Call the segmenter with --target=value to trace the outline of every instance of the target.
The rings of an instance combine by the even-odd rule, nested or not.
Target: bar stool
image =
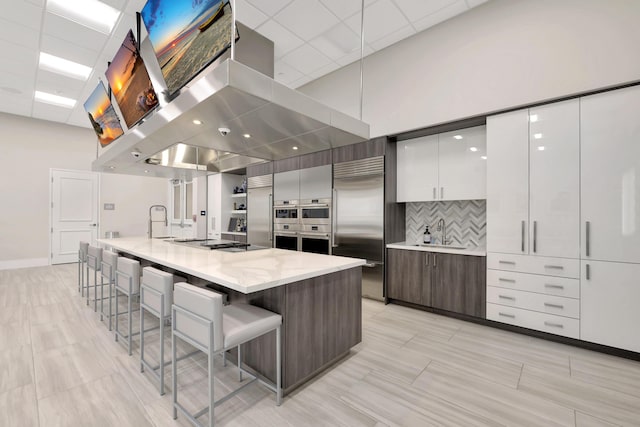
[[[87,242],[81,241],[79,242],[78,263],[78,292],[81,292],[81,295],[84,296],[84,269],[87,261],[86,256],[87,256],[89,243]]]
[[[143,267],[142,282],[140,290],[140,363],[141,372],[144,372],[144,367],[148,368],[150,373],[159,381],[159,389],[160,395],[164,395],[164,366],[172,361],[165,362],[164,357],[164,336],[165,324],[171,320],[171,306],[173,302],[173,287],[175,282],[182,282],[186,280],[184,277],[177,276],[152,267]],[[144,358],[144,333],[159,328],[144,329],[144,321],[145,311],[157,317],[159,321],[160,337],[160,353],[158,366],[151,366]],[[180,360],[195,354],[191,353],[181,357]]]
[[[280,406],[282,398],[281,377],[281,330],[282,316],[249,304],[234,304],[223,307],[222,295],[184,283],[176,283],[174,289],[174,303],[172,307],[172,382],[173,419],[177,419],[178,410],[183,414],[196,426],[202,426],[196,419],[209,411],[209,426],[214,426],[214,408],[227,400],[255,381],[259,381],[276,393],[276,404]],[[236,347],[240,350],[240,345],[274,330],[276,331],[276,384],[266,382],[243,370],[239,353],[238,368],[241,375],[244,371],[252,380],[216,401],[214,399],[214,368],[213,359],[215,355]],[[209,406],[191,415],[178,401],[177,378],[176,339],[181,339],[208,355],[209,384]]]
[[[101,291],[101,314],[100,319],[102,322],[105,314],[104,309],[104,285],[107,284],[109,293],[108,297],[109,301],[108,308],[108,316],[109,322],[108,327],[110,332],[112,329],[112,311],[113,289],[115,282],[118,256],[116,253],[108,251],[103,251],[102,257],[101,270],[102,282]],[[106,283],[103,282],[106,278]]]
[[[115,287],[115,303],[116,307],[115,318],[115,341],[117,342],[119,338],[125,339],[128,347],[128,354],[132,356],[132,339],[133,335],[137,335],[139,332],[132,334],[132,299],[140,293],[140,264],[138,261],[123,257],[119,257],[117,261],[117,265]],[[126,313],[128,314],[128,334],[124,335],[118,328],[118,319],[120,314],[126,314],[119,312],[119,307],[118,300],[121,292],[128,300],[128,308]]]
[[[94,288],[94,311],[98,312],[97,311],[97,289],[98,285],[97,280],[97,274],[101,271],[102,257],[103,249],[101,248],[89,245],[88,249],[87,258],[87,283],[86,287],[87,291],[86,300],[86,304],[89,305],[90,298],[89,293],[89,288]],[[90,268],[94,273],[94,284],[90,286],[89,273]],[[101,284],[102,282],[102,275],[101,277]]]

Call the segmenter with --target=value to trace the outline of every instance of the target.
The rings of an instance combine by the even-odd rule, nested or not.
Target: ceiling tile
[[[311,45],[330,58],[330,59],[335,60],[340,58],[355,51],[359,51],[361,46],[360,36],[343,23],[340,23],[329,30],[309,42]]]
[[[99,50],[88,49],[58,38],[48,35],[43,35],[41,43],[41,51],[53,55],[72,61],[91,67],[94,66],[99,56]]]
[[[359,50],[343,57],[335,61],[341,66],[345,66],[361,59],[361,54]],[[365,57],[373,53],[375,51],[371,47],[365,44],[364,55]]]
[[[339,23],[339,20],[320,3],[316,1],[300,0],[296,0],[289,5],[273,18],[282,25],[304,40],[308,41]]]
[[[136,12],[140,12],[146,3],[146,0],[129,0],[125,9],[124,8],[124,12],[135,16]]]
[[[268,16],[272,17],[293,1],[291,0],[246,0],[252,4],[259,9]]]
[[[291,52],[282,58],[282,61],[304,74],[309,74],[330,63],[331,61],[329,58],[308,44],[306,44]]]
[[[274,70],[275,80],[288,85],[292,82],[304,76],[301,72],[293,68],[281,60],[275,62],[274,66]]]
[[[364,31],[366,43],[370,43],[380,39],[410,24],[404,16],[391,0],[380,0],[365,9]],[[345,21],[354,32],[360,35],[361,20],[360,15],[357,14]]]
[[[18,97],[7,95],[3,92],[0,91],[0,111],[16,115],[31,116],[31,110],[33,102],[31,98],[27,99],[23,97]]]
[[[31,49],[38,50],[39,48],[39,33],[25,26],[0,18],[0,40],[10,41],[13,44],[27,47]]]
[[[400,41],[417,33],[412,26],[406,26],[370,44],[377,51],[389,46]]]
[[[17,1],[13,0],[10,5],[3,6],[3,11],[2,18],[9,21],[28,27],[32,29],[40,30],[43,12],[43,8],[28,2],[22,1]]]
[[[466,0],[466,2],[469,8],[473,8],[487,2],[487,0]]]
[[[19,73],[35,77],[35,72],[37,68],[39,57],[39,52],[33,49],[29,49],[1,40],[0,41],[0,52],[2,52],[3,58],[0,64],[0,69],[4,70],[15,71]]]
[[[324,5],[328,9],[336,16],[340,19],[343,20],[361,11],[362,0],[320,0]],[[371,4],[377,0],[365,0],[365,7]]]
[[[279,58],[298,47],[304,44],[304,41],[276,22],[272,20],[269,20],[259,27],[256,31],[274,42],[274,54],[275,58]]]
[[[44,8],[45,4],[45,0],[23,0],[26,2],[35,5],[39,7]]]
[[[252,5],[245,0],[236,0],[236,12],[237,20],[250,28],[254,29],[266,21],[269,17]]]
[[[36,82],[36,90],[70,98],[80,101],[79,97],[85,85],[84,81],[82,81],[46,71],[42,70],[38,70]]]
[[[309,78],[310,77],[314,80],[323,76],[341,67],[340,66],[340,65],[334,62],[331,63],[326,65],[309,74]]]
[[[101,2],[106,4],[116,9],[121,10],[123,10],[122,9],[126,2],[126,0],[100,0]]]
[[[27,77],[17,69],[7,71],[5,70],[0,70],[0,98],[10,95],[15,97],[24,96],[31,98],[33,94],[35,78],[27,73]],[[3,88],[7,88],[10,90],[3,90]],[[14,91],[20,92],[18,94]]]
[[[455,16],[465,12],[468,8],[464,0],[458,0],[457,2],[435,13],[425,17],[420,20],[413,23],[413,24],[417,31],[422,31],[433,26],[445,21]]]
[[[91,128],[90,120],[88,119],[88,115],[84,109],[83,105],[86,98],[83,98],[82,102],[80,102],[76,106],[71,112],[67,120],[67,123],[73,125],[87,128]]]
[[[303,76],[303,77],[291,83],[290,86],[291,87],[295,89],[300,87],[308,83],[313,80],[314,80],[312,77],[308,76]]]
[[[96,50],[101,50],[108,39],[108,36],[96,31],[90,29],[74,22],[50,13],[45,13],[43,30],[43,34],[47,34],[70,42],[89,49]]]
[[[33,110],[32,117],[41,119],[65,123],[70,115],[72,109],[69,109],[39,102],[33,101]]]
[[[426,16],[434,13],[456,2],[456,0],[431,0],[427,1],[421,0],[393,0],[404,14],[412,23]]]

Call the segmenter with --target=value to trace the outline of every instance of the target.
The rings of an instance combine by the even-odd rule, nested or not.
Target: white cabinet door
[[[528,254],[528,248],[527,227],[529,215],[529,197],[528,124],[528,109],[487,117],[487,250],[493,252],[521,254]]]
[[[222,174],[217,174],[213,175],[208,175],[207,189],[208,193],[207,200],[208,205],[207,226],[207,236],[210,238],[215,238],[219,239],[222,229],[222,211],[221,207],[222,187]]]
[[[640,352],[640,334],[637,329],[640,324],[640,311],[637,306],[640,299],[640,265],[636,264],[590,261],[582,260],[581,298],[581,339],[588,341],[638,352]],[[589,265],[589,278],[586,277],[586,270]]]
[[[437,135],[422,137],[404,141],[397,142],[397,202],[429,201],[438,200],[438,139]]]
[[[579,258],[580,208],[580,155],[579,100],[575,99],[530,109],[529,140],[529,156],[530,172],[529,176],[530,206],[530,243],[529,248],[531,254],[553,257]]]
[[[282,172],[274,174],[273,188],[274,194],[274,199],[275,203],[283,201],[299,200],[300,192],[299,184],[300,176],[300,170],[294,170],[292,171]]]
[[[640,263],[640,87],[636,86],[581,98],[581,206],[582,258],[612,261]],[[590,231],[587,236],[587,222]]]
[[[480,126],[437,135],[439,139],[439,200],[463,200],[486,199],[486,126]]]
[[[332,198],[332,165],[324,165],[300,170],[299,173],[300,188],[299,196],[300,200]]]

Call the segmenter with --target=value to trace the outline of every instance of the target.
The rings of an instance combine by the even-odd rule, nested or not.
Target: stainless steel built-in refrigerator
[[[333,197],[333,255],[362,258],[367,260],[367,264],[363,268],[363,286],[362,293],[364,297],[383,300],[384,266],[384,157],[380,156],[366,159],[334,164],[333,181],[334,192]]]
[[[272,194],[273,176],[271,174],[248,178],[247,203],[247,242],[254,246],[273,247],[273,222],[272,218],[273,208],[273,198]]]

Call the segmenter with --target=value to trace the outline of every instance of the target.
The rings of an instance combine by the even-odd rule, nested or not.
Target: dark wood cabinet
[[[486,257],[396,249],[387,249],[387,297],[393,299],[472,316],[484,318],[486,309]]]
[[[339,163],[386,155],[385,154],[387,141],[387,137],[380,137],[371,140],[336,148],[334,148],[332,153],[333,163]]]

